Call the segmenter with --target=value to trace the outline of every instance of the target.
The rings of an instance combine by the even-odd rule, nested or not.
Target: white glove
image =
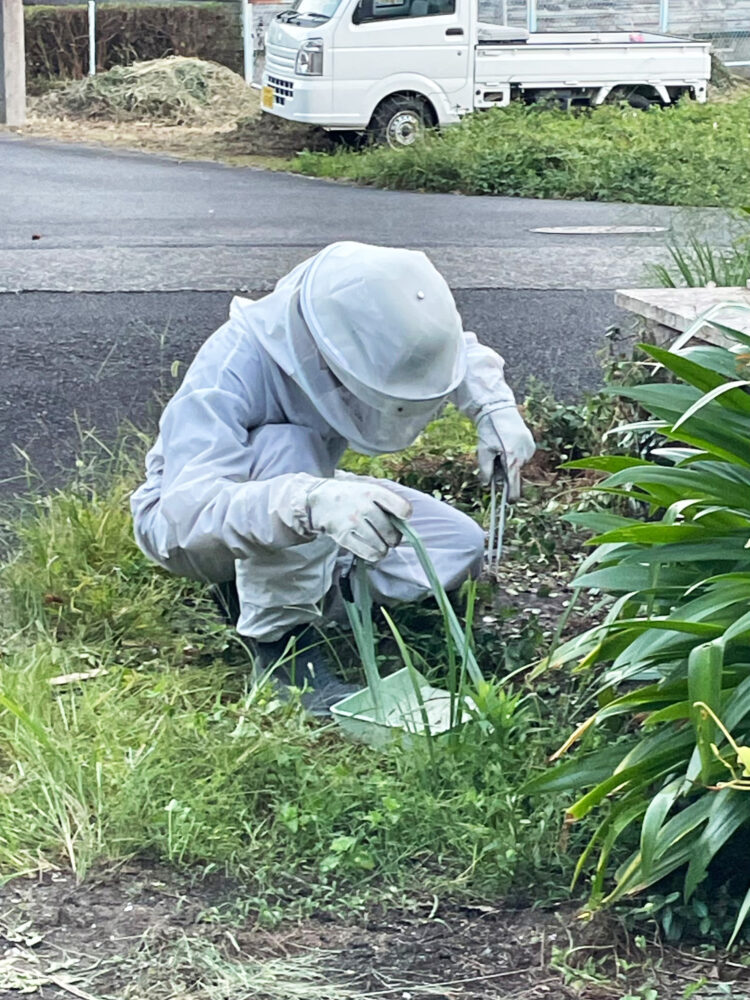
[[[495,473],[495,459],[500,457],[508,482],[508,499],[512,501],[520,498],[521,486],[520,469],[533,455],[536,449],[533,437],[523,420],[516,406],[508,404],[481,415],[477,423],[478,441],[478,462],[482,481],[485,485],[489,484]]]
[[[308,491],[306,504],[310,530],[317,534],[327,534],[341,546],[367,562],[377,562],[386,555],[389,549],[398,545],[402,536],[391,519],[391,514],[403,519],[410,518],[413,508],[407,500],[384,487],[354,477],[350,480],[321,479]]]

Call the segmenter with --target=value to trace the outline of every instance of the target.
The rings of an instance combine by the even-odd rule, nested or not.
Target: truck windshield
[[[285,11],[278,15],[278,20],[294,23],[320,23],[330,19],[339,7],[341,0],[293,0],[291,6]]]

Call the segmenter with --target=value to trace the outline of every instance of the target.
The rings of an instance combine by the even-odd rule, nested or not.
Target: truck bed
[[[523,84],[525,88],[606,86],[631,83],[669,85],[707,78],[710,74],[710,43],[695,42],[652,33],[628,32],[579,33],[534,33],[526,42],[496,44],[477,41],[475,53],[476,83],[486,85]]]

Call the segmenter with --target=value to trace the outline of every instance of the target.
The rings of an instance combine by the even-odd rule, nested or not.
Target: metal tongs
[[[494,472],[490,484],[490,514],[486,560],[488,574],[496,576],[499,572],[502,557],[508,495],[508,477],[502,457],[498,456],[495,460]],[[502,483],[499,506],[498,504],[498,486]]]

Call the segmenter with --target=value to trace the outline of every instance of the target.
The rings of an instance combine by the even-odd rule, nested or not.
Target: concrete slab
[[[699,288],[646,288],[624,289],[615,291],[615,302],[617,306],[636,315],[642,319],[658,344],[670,343],[693,326],[700,317],[709,314],[711,319],[750,335],[750,288],[736,287],[703,287]],[[716,329],[706,325],[700,331],[699,340],[724,346],[733,343]]]

